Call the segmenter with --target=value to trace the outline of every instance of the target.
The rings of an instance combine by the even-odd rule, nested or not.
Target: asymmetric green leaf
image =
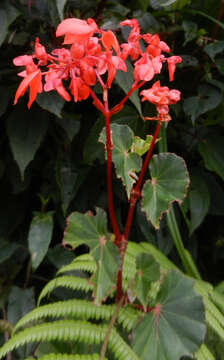
[[[93,275],[90,280],[94,285],[94,290],[93,294],[95,299],[95,303],[98,304],[115,288],[116,284],[116,276],[119,269],[121,260],[120,253],[117,247],[113,243],[108,240],[103,240],[99,242],[99,246],[92,251],[91,253],[97,263],[97,271]]]
[[[186,277],[179,272],[170,271],[163,282],[156,301],[157,304],[153,311],[144,316],[142,320],[133,332],[133,348],[139,356],[141,360],[148,360],[150,355],[150,360],[179,360],[183,356],[191,356],[195,353],[202,343],[204,339],[206,329],[205,324],[204,308],[202,298],[196,294],[193,288],[193,280]]]
[[[146,253],[143,253],[136,256],[136,266],[135,285],[134,289],[135,289],[136,296],[144,307],[145,308],[147,307],[148,301],[148,296],[150,288],[150,285],[152,281],[156,281],[159,279],[160,275],[160,269],[159,265],[154,259],[152,256]]]
[[[175,201],[180,202],[185,198],[187,187],[189,184],[189,177],[184,160],[176,155],[171,153],[161,153],[161,154],[153,156],[150,162],[149,167],[151,178],[152,179],[145,182],[142,193],[142,209],[155,228],[159,229],[159,222],[163,213],[168,211],[170,204]]]
[[[117,176],[121,179],[126,189],[129,198],[132,185],[136,182],[135,173],[136,172],[140,171],[141,165],[141,157],[137,153],[131,152],[132,143],[133,143],[134,134],[132,130],[126,125],[111,124],[111,128],[112,134],[113,148],[112,161],[114,162]],[[105,144],[105,128],[101,134],[101,135],[99,140]]]
[[[106,238],[107,232],[107,222],[106,213],[101,209],[97,208],[96,215],[89,213],[84,214],[76,212],[72,213],[67,219],[67,226],[65,230],[63,242],[65,245],[69,245],[74,248],[82,244],[86,244],[91,250],[99,246],[100,241]]]

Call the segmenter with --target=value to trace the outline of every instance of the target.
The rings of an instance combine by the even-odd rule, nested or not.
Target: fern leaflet
[[[73,290],[81,290],[87,292],[93,289],[93,287],[88,281],[88,279],[72,276],[62,276],[52,280],[44,287],[39,296],[38,300],[38,304],[40,304],[41,300],[46,296],[50,294],[52,291],[58,287],[62,287],[69,288]]]

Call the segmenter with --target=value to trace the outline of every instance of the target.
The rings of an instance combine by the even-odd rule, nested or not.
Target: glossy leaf
[[[46,254],[52,237],[53,227],[53,220],[52,213],[48,212],[43,214],[38,212],[33,218],[30,227],[28,235],[28,241],[29,251],[31,255],[32,266],[33,270],[36,270],[42,261]]]
[[[15,251],[19,248],[19,245],[17,243],[13,242],[11,242],[11,243],[2,239],[0,239],[0,264],[2,263],[11,257]]]
[[[140,171],[141,165],[141,158],[138,154],[131,152],[131,149],[134,135],[131,129],[126,125],[111,124],[113,148],[112,159],[115,165],[117,177],[121,179],[126,189],[129,198],[132,185],[136,182],[135,176],[135,172]],[[100,136],[99,140],[105,144],[105,128]]]
[[[125,93],[126,94],[131,88],[133,84],[133,67],[130,62],[126,61],[127,68],[127,72],[125,72],[118,70],[115,77],[116,81],[120,87]],[[130,99],[135,106],[138,111],[140,115],[142,115],[141,106],[141,105],[138,94],[138,89],[131,94]]]
[[[147,306],[148,302],[148,298],[150,287],[150,285],[152,281],[156,281],[159,279],[160,275],[160,269],[159,265],[150,254],[143,253],[136,256],[136,272],[134,284],[134,291],[136,295],[136,296],[144,307],[145,309]]]
[[[180,272],[170,271],[163,282],[156,300],[156,305],[153,311],[144,316],[139,324],[133,332],[133,348],[139,356],[141,360],[148,360],[150,355],[150,360],[179,360],[183,356],[192,356],[202,343],[204,339],[206,330],[205,325],[204,307],[201,297],[195,293],[193,288],[194,284],[193,280],[183,276]]]
[[[49,91],[51,92],[45,92],[38,94],[36,100],[38,104],[42,109],[46,110],[60,118],[62,117],[62,114],[61,114],[63,107],[65,103],[65,100],[54,91]]]
[[[209,44],[204,47],[204,51],[208,54],[213,61],[215,60],[216,55],[224,51],[224,41],[220,41],[218,40]]]
[[[106,298],[106,297],[111,291],[115,289],[116,283],[116,276],[120,266],[120,260],[121,260],[119,251],[117,247],[113,243],[108,240],[103,240],[103,239],[99,242],[99,246],[91,252],[92,255],[96,261],[97,265],[97,271],[93,275],[90,280],[94,285],[94,289],[93,293],[96,304],[100,304],[102,300]]]
[[[189,190],[189,200],[190,218],[189,227],[190,235],[195,231],[202,222],[204,218],[208,212],[210,203],[210,197],[207,185],[206,184],[200,176],[191,176],[191,184]]]
[[[61,20],[63,20],[64,16],[63,15],[64,8],[67,1],[68,0],[56,0],[56,4],[59,15]]]
[[[174,154],[168,153],[161,153],[161,154],[153,156],[150,162],[149,167],[151,178],[151,180],[146,181],[143,188],[142,195],[142,210],[145,212],[148,219],[157,230],[159,227],[159,222],[163,213],[168,211],[170,204],[175,201],[181,203],[185,197],[187,188],[189,184],[189,177],[184,160]]]
[[[0,46],[1,46],[5,39],[7,35],[8,29],[11,23],[16,19],[19,14],[19,12],[10,2],[6,0],[2,0],[1,2],[0,15]]]
[[[80,121],[79,123],[80,116],[77,114],[72,114],[63,112],[62,115],[62,116],[56,118],[57,123],[63,128],[67,136],[70,141],[71,142],[76,134],[79,132],[80,126]]]
[[[215,135],[217,136],[212,136],[208,137],[199,143],[199,147],[198,148],[201,155],[204,161],[205,165],[208,170],[216,172],[224,181],[224,164],[223,160],[224,156],[224,149],[223,145],[224,137],[223,137],[219,135]]]
[[[47,130],[48,124],[47,118],[46,118],[43,113],[40,117],[40,113],[35,109],[29,112],[27,111],[18,111],[18,107],[11,115],[8,119],[7,124],[7,130],[9,138],[10,145],[13,153],[14,158],[19,167],[22,179],[24,178],[24,174],[25,170],[28,165],[33,159],[39,147],[45,136]]]
[[[198,96],[193,96],[188,98],[184,100],[183,108],[186,115],[190,116],[193,123],[194,123],[197,118],[201,115],[212,109],[216,108],[219,103],[221,102],[222,96],[221,91],[217,88],[207,84],[205,84],[198,87]]]
[[[16,286],[13,286],[10,293],[9,297],[7,313],[7,319],[14,325],[27,313],[34,308],[35,305],[34,292],[33,288],[22,289]]]

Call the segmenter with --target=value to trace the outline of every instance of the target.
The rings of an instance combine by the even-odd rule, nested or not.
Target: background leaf
[[[60,18],[60,20],[63,20],[64,16],[63,15],[64,7],[67,1],[68,0],[56,0],[56,4]]]
[[[127,72],[124,72],[120,70],[117,71],[115,77],[116,81],[120,87],[125,93],[125,94],[130,90],[132,85],[133,85],[133,67],[130,62],[126,61],[127,68]],[[130,99],[135,106],[138,111],[140,115],[142,115],[141,106],[141,105],[138,94],[138,89],[131,94]]]
[[[36,101],[41,108],[48,111],[53,114],[60,118],[62,117],[62,114],[61,114],[65,101],[62,97],[57,94],[57,92],[51,91],[49,92],[44,92],[37,95]]]
[[[224,164],[223,160],[224,156],[224,150],[223,145],[224,137],[217,135],[215,136],[210,136],[205,139],[199,143],[199,147],[198,148],[201,155],[204,161],[205,165],[208,170],[216,172],[224,181]]]
[[[189,181],[189,177],[184,160],[174,154],[168,153],[161,153],[161,154],[153,156],[149,165],[151,180],[146,181],[143,188],[142,195],[142,209],[146,214],[147,217],[157,230],[159,227],[159,221],[163,213],[168,211],[170,203],[174,201],[180,202],[184,199]]]
[[[48,212],[43,214],[38,212],[33,218],[30,227],[28,235],[28,244],[32,262],[32,270],[36,270],[42,261],[46,254],[52,237],[53,227],[53,220],[52,213]]]
[[[28,165],[33,159],[46,133],[48,125],[48,120],[43,114],[39,117],[40,113],[34,107],[31,112],[26,111],[21,113],[18,106],[13,114],[7,119],[7,130],[9,138],[10,144],[13,154],[14,158],[18,165],[20,170],[21,176],[24,180],[24,174],[25,170]]]
[[[198,91],[198,96],[193,96],[188,98],[184,100],[183,108],[186,115],[190,116],[193,123],[194,123],[197,118],[208,111],[214,109],[220,102],[222,98],[222,95],[220,90],[219,89],[207,84],[204,84],[199,86]]]
[[[196,294],[193,288],[193,280],[183,276],[180,272],[170,271],[163,282],[156,300],[156,305],[153,311],[144,316],[142,320],[133,332],[133,348],[139,356],[141,360],[147,360],[150,353],[150,360],[178,360],[184,355],[192,356],[204,340],[206,328],[204,322],[204,309],[202,300],[200,296]]]

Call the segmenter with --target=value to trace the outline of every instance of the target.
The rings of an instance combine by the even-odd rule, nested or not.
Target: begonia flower
[[[160,86],[160,81],[157,81],[150,89],[141,91],[140,95],[144,97],[140,100],[142,101],[146,101],[146,100],[155,105],[157,110],[158,114],[162,116],[161,119],[167,119],[166,115],[169,113],[169,105],[177,103],[180,99],[180,95],[181,95],[180,91],[174,89],[172,90],[165,86],[163,87]]]

